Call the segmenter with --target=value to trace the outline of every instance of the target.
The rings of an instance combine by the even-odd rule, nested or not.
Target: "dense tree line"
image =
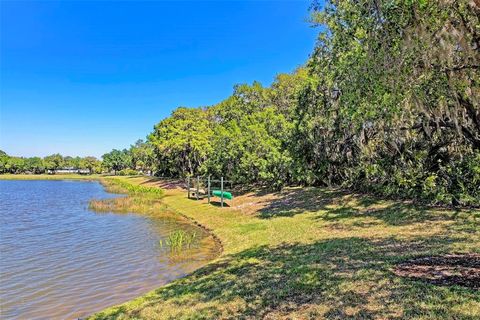
[[[130,175],[139,173],[150,174],[154,168],[153,163],[154,159],[153,154],[153,148],[150,143],[139,139],[135,144],[131,145],[129,149],[118,150],[114,149],[108,153],[104,154],[102,157],[102,165],[105,171],[111,173],[123,175]]]
[[[120,150],[114,149],[110,152],[103,155],[101,160],[91,156],[83,157],[77,157],[63,156],[59,154],[50,155],[43,158],[37,157],[29,157],[31,158],[10,156],[0,149],[0,174],[5,173],[15,174],[28,173],[33,174],[54,173],[58,170],[68,169],[79,170],[88,170],[89,173],[110,173],[124,175],[134,175],[140,173],[150,174],[154,167],[153,147],[150,143],[139,140],[127,149]]]
[[[256,84],[235,86],[233,95],[216,105],[202,108],[179,108],[168,118],[158,123],[148,138],[154,159],[152,164],[159,175],[178,176],[204,174],[224,176],[239,183],[263,183],[277,188],[287,184],[330,185],[367,190],[387,195],[424,199],[434,203],[480,204],[480,120],[479,93],[480,8],[476,1],[348,0],[332,0],[321,6],[314,1],[311,9],[312,23],[322,26],[315,49],[304,66],[292,73],[279,75],[269,88]]]
[[[292,73],[278,75],[271,86],[265,87],[259,83],[236,85],[230,97],[213,106],[194,108],[181,107],[156,125],[146,141],[139,140],[128,149],[112,151],[102,156],[102,171],[116,174],[153,173],[160,176],[181,177],[199,175],[223,176],[240,184],[262,184],[276,188],[288,185],[309,185],[336,186],[373,192],[388,196],[415,198],[434,203],[472,205],[480,205],[480,8],[478,1],[464,0],[453,1],[393,0],[331,0],[322,5],[314,1],[311,8],[311,22],[321,27],[316,45],[308,61]],[[4,172],[39,172],[63,166],[67,159],[56,154],[45,158],[14,158],[2,154],[0,168]],[[70,158],[69,162],[80,162],[81,158]]]
[[[57,154],[50,155],[43,158],[37,157],[29,157],[31,158],[9,156],[5,152],[0,150],[0,173],[9,173],[13,174],[28,173],[34,174],[53,173],[57,170],[69,168],[69,169],[82,170],[87,170],[91,173],[98,173],[102,172],[102,165],[101,161],[94,157],[89,156],[85,157],[76,157],[64,156]]]

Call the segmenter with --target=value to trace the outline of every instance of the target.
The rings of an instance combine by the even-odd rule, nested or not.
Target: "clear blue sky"
[[[276,74],[293,70],[307,59],[313,48],[318,30],[311,27],[307,21],[310,1],[244,1],[186,2],[68,1],[64,2],[46,1],[2,1],[0,11],[0,69],[0,148],[10,154],[21,156],[43,156],[57,152],[67,155],[93,155],[98,157],[112,149],[127,147],[136,140],[146,136],[157,122],[166,117],[178,106],[204,106],[216,103],[231,95],[233,84],[257,81],[269,86]]]

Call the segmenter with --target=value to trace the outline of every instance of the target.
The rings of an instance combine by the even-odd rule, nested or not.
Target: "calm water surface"
[[[95,213],[87,209],[89,200],[113,197],[97,182],[49,181],[0,181],[0,319],[72,319],[85,316],[109,306],[127,301],[194,270],[205,263],[214,256],[216,249],[212,239],[205,232],[191,225],[170,219],[163,219],[132,214]],[[181,255],[172,255],[167,248],[162,248],[158,241],[165,238],[171,231],[181,229],[196,230],[200,240],[198,246]]]

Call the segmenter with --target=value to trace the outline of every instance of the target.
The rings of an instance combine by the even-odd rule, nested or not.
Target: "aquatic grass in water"
[[[187,232],[183,230],[177,230],[170,233],[166,240],[159,240],[160,247],[168,246],[171,251],[178,251],[185,248],[189,249],[195,242],[197,236],[196,232]]]
[[[88,208],[96,212],[129,212],[144,213],[148,213],[154,209],[161,209],[166,206],[158,202],[154,202],[147,198],[147,199],[139,197],[117,197],[119,198],[102,199],[98,200],[94,199],[89,202]]]
[[[91,200],[89,204],[89,209],[98,212],[119,212],[123,213],[130,212],[155,214],[156,213],[166,211],[164,206],[160,201],[163,195],[163,190],[159,188],[130,184],[130,183],[119,178],[105,177],[101,181],[107,190],[111,193],[127,194],[127,196],[109,199]]]

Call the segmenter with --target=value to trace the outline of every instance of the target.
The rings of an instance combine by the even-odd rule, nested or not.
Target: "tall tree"
[[[64,161],[63,156],[57,153],[49,156],[46,156],[44,159],[45,168],[53,171],[57,170],[63,167],[64,165]]]
[[[126,149],[121,150],[113,149],[111,152],[107,153],[102,156],[103,161],[103,165],[107,170],[112,171],[113,169],[115,176],[118,171],[125,169],[129,167],[131,163],[131,158],[128,150]]]
[[[138,139],[133,146],[132,144],[129,150],[132,158],[132,169],[142,171],[142,172],[149,171],[153,171],[154,153],[153,146],[148,142],[142,141],[144,140]]]
[[[153,145],[159,171],[161,174],[185,176],[199,173],[202,166],[206,159],[208,154],[212,152],[211,141],[213,133],[210,123],[207,117],[207,113],[202,108],[191,109],[182,107],[175,110],[169,118],[163,120],[155,126],[154,131],[149,137],[149,141]]]

